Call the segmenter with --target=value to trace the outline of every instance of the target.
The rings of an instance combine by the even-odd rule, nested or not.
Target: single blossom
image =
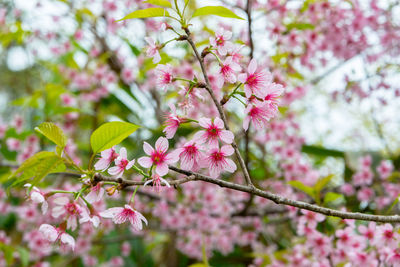
[[[168,164],[176,163],[179,159],[176,154],[172,153],[167,153],[168,148],[169,146],[168,141],[165,137],[160,137],[156,142],[155,149],[145,141],[143,147],[145,153],[151,157],[146,156],[139,158],[138,162],[142,167],[149,168],[153,165],[157,166],[155,170],[158,175],[163,176],[167,174],[169,169],[168,168]]]
[[[389,161],[382,161],[378,167],[377,166],[377,171],[382,179],[386,179],[392,173],[393,169],[393,164]]]
[[[154,174],[152,178],[144,183],[144,187],[145,186],[151,183],[153,184],[153,188],[154,187],[156,192],[160,192],[161,190],[161,183],[163,183],[168,187],[170,187],[170,185],[167,180],[164,179],[157,174]]]
[[[272,77],[270,73],[264,70],[257,71],[257,64],[256,59],[252,59],[249,64],[247,71],[247,75],[246,73],[239,74],[238,80],[244,84],[244,89],[246,97],[250,98],[252,94],[259,98],[263,99],[267,96],[268,92],[268,87],[272,80]]]
[[[115,164],[116,166],[110,168],[108,171],[109,174],[115,176],[118,178],[122,176],[125,170],[127,170],[131,168],[135,162],[135,160],[129,161],[127,159],[127,152],[125,148],[123,147],[122,147],[119,152],[120,152],[118,157],[115,161]]]
[[[245,110],[246,116],[243,121],[243,128],[247,131],[249,126],[250,120],[257,130],[261,130],[266,125],[270,119],[272,115],[268,110],[268,106],[267,103],[263,103],[261,102],[257,105],[249,104],[246,108]]]
[[[53,203],[56,205],[52,210],[52,216],[55,218],[59,218],[57,217],[63,216],[67,217],[67,228],[73,230],[77,229],[77,222],[82,211],[83,210],[81,206],[75,202],[71,202],[67,197],[57,197],[59,198],[54,199]]]
[[[270,114],[271,118],[276,116],[275,115],[277,114],[278,110],[279,98],[282,94],[284,90],[283,86],[280,84],[275,83],[271,83],[268,87],[267,92],[267,94],[264,100],[268,105],[268,110]]]
[[[165,134],[167,139],[169,139],[173,138],[175,134],[181,123],[185,122],[187,120],[186,119],[181,117],[176,114],[176,110],[175,106],[171,104],[170,107],[171,111],[172,112],[168,114],[165,123],[166,126],[163,131]]]
[[[228,41],[232,36],[232,32],[223,30],[222,28],[221,28],[217,30],[215,34],[215,37],[210,37],[210,44],[214,47],[216,47],[219,54],[223,56],[227,54],[229,51],[233,49],[233,45],[232,43]]]
[[[106,170],[115,159],[118,158],[119,154],[115,152],[115,150],[113,146],[112,148],[105,150],[101,152],[101,157],[95,165],[94,164],[95,170],[102,170],[102,171]]]
[[[42,214],[46,214],[48,209],[48,202],[46,201],[45,194],[38,189],[38,188],[34,186],[31,191],[29,197],[32,202],[36,204],[42,204],[41,207]],[[32,185],[28,183],[23,186],[26,187],[30,188],[31,186]]]
[[[86,222],[90,222],[92,223],[94,227],[98,227],[99,223],[100,223],[100,219],[97,215],[93,215],[89,214],[89,213],[86,209],[82,209],[81,216],[80,220],[79,218],[79,223],[81,224]]]
[[[218,148],[218,139],[227,144],[231,144],[234,139],[233,133],[227,130],[224,130],[224,123],[220,118],[216,117],[213,122],[208,118],[200,118],[199,121],[200,126],[206,129],[198,132],[194,135],[193,140],[197,142],[198,144],[202,144],[208,141],[208,145],[212,148]]]
[[[129,205],[125,205],[124,207],[116,207],[108,209],[100,213],[100,216],[104,218],[112,218],[113,222],[116,224],[121,224],[127,221],[129,221],[135,230],[138,231],[142,230],[142,221],[147,225],[148,223],[146,219],[142,214],[135,210]]]
[[[171,65],[169,64],[163,65],[161,64],[157,66],[155,70],[156,80],[157,78],[156,84],[158,88],[162,90],[166,90],[168,85],[172,83],[173,79],[173,69]]]
[[[232,57],[228,57],[221,65],[219,71],[219,75],[217,79],[217,84],[218,88],[222,88],[225,81],[232,84],[236,82],[237,80],[237,74],[241,69],[240,65],[234,61],[233,62]]]
[[[73,237],[68,234],[63,230],[56,228],[51,225],[47,224],[42,224],[39,228],[39,232],[43,234],[46,239],[51,242],[56,242],[54,241],[60,240],[62,244],[63,243],[69,246],[74,250],[75,246],[75,241]]]
[[[86,195],[85,199],[91,204],[99,201],[102,200],[103,197],[105,192],[104,188],[102,187],[102,183],[97,183],[97,185],[92,187],[91,186],[90,192]]]
[[[217,178],[221,172],[226,171],[232,173],[237,169],[236,164],[231,159],[226,157],[233,155],[234,151],[233,147],[230,145],[226,145],[221,147],[221,149],[217,148],[215,148],[211,149],[207,156],[206,161],[209,167],[210,176],[214,178]]]
[[[205,157],[204,153],[200,150],[200,146],[194,141],[189,141],[183,145],[183,147],[178,148],[172,153],[176,153],[180,159],[181,160],[180,165],[181,168],[187,170],[191,170],[196,171],[201,167],[204,165],[204,161]]]
[[[146,51],[146,55],[149,57],[153,57],[153,63],[156,64],[161,61],[161,57],[159,53],[159,47],[151,37],[145,37],[145,41],[147,42],[149,46]]]

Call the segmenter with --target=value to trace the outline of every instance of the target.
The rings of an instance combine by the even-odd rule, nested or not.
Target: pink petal
[[[153,153],[154,151],[153,147],[146,142],[144,142],[143,147],[144,152],[148,155],[154,154]]]
[[[122,169],[118,166],[116,166],[109,168],[108,171],[109,174],[115,176],[115,175],[119,175],[120,173],[124,171],[124,169]]]
[[[110,160],[109,162],[108,158],[100,158],[98,162],[94,165],[96,171],[97,170],[103,170],[107,169],[110,163]]]
[[[234,152],[234,150],[232,146],[230,145],[224,145],[223,147],[222,145],[221,152],[224,153],[225,156],[229,156],[233,154]]]
[[[155,41],[150,37],[146,37],[144,38],[147,43],[152,47],[155,46]]]
[[[246,116],[243,121],[243,127],[245,131],[247,131],[249,126],[250,121],[250,117],[248,116]]]
[[[208,128],[211,124],[211,119],[209,118],[203,118],[205,117],[199,119],[199,125],[204,128]]]
[[[100,216],[104,218],[112,218],[117,214],[123,211],[123,208],[119,207],[113,207],[115,208],[110,208],[106,210],[99,213]]]
[[[125,147],[122,147],[119,152],[121,158],[123,159],[127,159],[127,152]]]
[[[225,170],[231,173],[234,173],[232,172],[236,171],[237,167],[233,160],[232,160],[228,158],[229,159],[226,159],[227,166],[226,164],[225,169]]]
[[[106,158],[106,159],[110,158],[114,150],[113,148],[109,148],[111,149],[107,149],[101,152],[101,156],[102,158]]]
[[[247,80],[247,74],[243,73],[241,74],[239,74],[238,77],[238,81],[242,83],[245,83]]]
[[[203,144],[207,139],[207,135],[206,131],[202,130],[203,131],[198,131],[193,137],[193,141],[197,142],[199,144]]]
[[[223,129],[224,127],[224,122],[218,117],[217,116],[214,120],[214,125],[218,127],[219,129]]]
[[[169,140],[164,137],[159,137],[157,141],[156,142],[155,147],[157,151],[165,152],[167,151],[169,146],[168,141]]]
[[[64,206],[62,205],[67,205],[65,204],[69,203],[69,199],[66,197],[59,197],[55,199],[54,199],[53,203],[59,205]]]
[[[250,74],[254,74],[257,68],[257,63],[256,59],[253,58],[250,62],[249,66],[248,67],[248,73]]]
[[[43,224],[39,227],[39,231],[43,234],[45,238],[51,242],[53,242],[57,240],[58,236],[58,231],[52,226],[48,224]]]
[[[167,174],[169,170],[168,165],[165,163],[161,163],[163,164],[158,164],[156,167],[156,173],[161,176],[163,176]]]
[[[142,157],[138,159],[138,163],[143,167],[148,168],[150,168],[153,163],[153,162],[150,157]]]
[[[66,233],[62,233],[60,238],[61,242],[67,245],[71,246],[71,247],[73,251],[75,247],[75,239],[74,241],[73,237]]]
[[[154,54],[153,61],[153,63],[156,64],[160,62],[161,61],[161,57],[158,51]]]
[[[227,130],[222,130],[220,134],[220,137],[222,141],[228,144],[231,144],[233,142],[234,138],[234,136],[232,132]]]

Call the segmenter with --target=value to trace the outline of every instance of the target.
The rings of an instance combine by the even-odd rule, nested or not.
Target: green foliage
[[[320,146],[310,145],[303,145],[301,151],[308,154],[326,157],[336,157],[343,158],[345,157],[345,153],[342,151],[332,149],[328,149]]]
[[[142,18],[158,17],[162,17],[169,16],[169,15],[168,11],[162,8],[149,8],[147,9],[137,10],[127,15],[118,21],[121,21],[129,19]]]
[[[311,198],[315,199],[315,192],[313,188],[309,186],[305,185],[300,181],[299,181],[293,180],[295,181],[289,181],[288,184],[297,189],[305,193],[311,197]]]
[[[102,125],[91,134],[90,141],[91,145],[94,155],[102,151],[110,148],[113,146],[118,144],[134,132],[140,127],[132,123],[122,122],[116,121],[114,122],[109,122]]]
[[[210,15],[214,15],[222,17],[231,18],[237,19],[244,20],[243,18],[237,15],[232,11],[225,7],[221,6],[207,6],[203,7],[196,9],[192,16],[193,17]]]
[[[333,192],[329,192],[325,194],[323,203],[325,204],[323,205],[336,205],[345,201],[345,197],[341,194]]]
[[[170,2],[166,0],[148,0],[143,2],[144,3],[146,3],[159,6],[170,8],[172,8],[172,6]]]
[[[308,195],[318,203],[316,204],[320,204],[320,196],[321,192],[328,184],[334,176],[335,175],[331,174],[318,180],[313,187],[305,185],[300,181],[289,181],[288,184],[297,189],[307,194]]]
[[[64,160],[53,152],[46,151],[42,151],[37,153],[23,162],[19,168],[15,172],[10,175],[9,179],[15,178],[12,186],[22,185],[21,184],[32,178],[31,184],[34,185],[38,183],[50,173],[56,173],[65,171],[66,167],[63,162]]]
[[[63,148],[65,147],[67,143],[67,139],[63,132],[58,126],[53,123],[49,122],[44,122],[39,125],[39,126],[35,128],[35,130],[43,135],[60,147]]]

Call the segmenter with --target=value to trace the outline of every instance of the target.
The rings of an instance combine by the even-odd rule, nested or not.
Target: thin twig
[[[206,83],[205,89],[207,90],[211,97],[218,111],[220,116],[224,123],[226,130],[230,130],[227,119],[222,106],[216,97],[210,83],[207,72],[205,67],[204,60],[200,55],[191,37],[191,34],[188,28],[184,28],[187,35],[186,39],[192,48],[199,63]],[[254,187],[251,181],[248,170],[242,157],[235,141],[232,141],[232,147],[234,148],[235,154],[238,160],[243,172],[246,182],[250,187]]]

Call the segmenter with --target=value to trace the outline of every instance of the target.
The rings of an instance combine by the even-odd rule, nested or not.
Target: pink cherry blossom
[[[246,97],[250,98],[252,94],[259,98],[263,99],[267,96],[268,92],[268,87],[272,80],[272,77],[270,73],[264,70],[257,71],[257,64],[256,59],[252,59],[249,64],[247,71],[249,73],[243,73],[238,76],[238,80],[244,84],[244,89]]]
[[[223,56],[227,54],[233,47],[233,45],[232,43],[228,41],[232,36],[232,32],[223,30],[222,28],[221,28],[217,30],[215,34],[215,37],[210,37],[210,44],[215,47],[216,47],[219,54]]]
[[[85,199],[91,204],[102,200],[103,197],[105,192],[104,188],[102,187],[102,183],[97,183],[97,185],[92,187],[91,186],[90,192],[86,195]]]
[[[46,201],[45,194],[38,189],[38,188],[34,186],[31,191],[29,197],[33,203],[37,204],[42,203],[41,209],[42,213],[42,214],[46,214],[48,209],[48,202]],[[30,188],[31,186],[31,184],[25,184],[24,187]]]
[[[151,183],[152,183],[153,186],[156,192],[160,192],[161,190],[161,184],[162,182],[165,186],[170,187],[170,185],[167,180],[163,179],[162,177],[157,174],[154,174],[152,178],[144,183],[144,187],[145,186]]]
[[[115,152],[115,150],[113,146],[112,148],[105,150],[101,152],[101,157],[95,165],[94,164],[95,170],[102,170],[102,171],[106,170],[115,159],[118,158],[119,154]]]
[[[204,163],[205,156],[203,152],[200,150],[200,146],[194,141],[189,141],[182,146],[184,147],[177,148],[173,153],[177,154],[181,161],[180,166],[182,169],[189,170],[197,171]]]
[[[163,65],[161,64],[157,66],[155,70],[155,74],[157,79],[156,83],[158,88],[162,90],[166,90],[168,85],[172,83],[173,79],[173,69],[171,65],[169,64]]]
[[[125,170],[127,170],[131,168],[135,162],[135,160],[130,161],[128,160],[127,159],[127,152],[125,148],[123,147],[122,147],[119,152],[119,155],[115,161],[115,164],[116,166],[109,168],[108,173],[118,178],[122,176]]]
[[[237,76],[237,74],[241,69],[240,65],[233,61],[232,58],[233,57],[229,57],[221,64],[220,68],[219,73],[220,74],[217,79],[217,84],[218,88],[222,88],[225,81],[234,84],[237,80],[236,74]]]
[[[165,122],[166,127],[165,127],[163,131],[165,134],[167,139],[169,139],[173,138],[175,134],[181,123],[185,122],[187,120],[186,119],[181,117],[176,114],[176,110],[175,106],[171,104],[170,107],[171,111],[172,112],[167,115],[167,119]]]
[[[86,222],[90,222],[92,223],[94,227],[98,227],[100,223],[100,219],[97,215],[89,214],[89,213],[86,209],[82,209],[81,216],[80,220],[79,218],[79,223],[81,224]]]
[[[377,171],[382,179],[385,179],[392,173],[393,169],[393,164],[389,161],[382,161],[378,167],[377,166]]]
[[[55,218],[62,216],[67,218],[67,228],[73,230],[77,229],[77,222],[82,211],[82,207],[78,204],[75,202],[70,201],[67,197],[59,197],[55,199],[54,199],[53,203],[56,205],[52,210],[52,216]]]
[[[156,142],[155,149],[145,141],[143,147],[145,153],[151,157],[146,157],[146,156],[139,158],[138,162],[142,166],[149,169],[153,165],[157,166],[155,170],[158,175],[163,176],[167,174],[169,169],[168,168],[168,164],[176,163],[179,159],[176,154],[171,153],[167,153],[168,148],[169,146],[168,141],[165,137],[160,137]]]
[[[251,121],[255,128],[259,130],[263,129],[264,127],[268,122],[272,116],[268,109],[268,104],[266,103],[258,103],[258,105],[249,104],[246,108],[245,110],[246,116],[243,121],[243,127],[247,132],[250,122]]]
[[[146,51],[146,55],[149,57],[153,57],[153,63],[156,64],[161,60],[161,57],[159,53],[159,48],[155,42],[151,37],[145,37],[145,41],[147,42],[149,46]]]
[[[227,130],[224,130],[224,123],[220,118],[216,117],[213,123],[210,118],[199,118],[199,124],[201,127],[207,129],[198,132],[194,135],[193,140],[197,142],[198,144],[202,144],[208,141],[208,145],[212,148],[218,148],[218,140],[220,140],[227,144],[231,144],[234,139],[233,133]]]
[[[221,149],[217,148],[214,148],[210,150],[207,156],[206,161],[209,167],[210,176],[214,178],[217,178],[220,174],[221,172],[226,171],[232,173],[237,169],[236,164],[231,159],[226,157],[233,155],[234,151],[233,147],[230,145],[226,145],[221,147]]]
[[[42,224],[39,228],[39,230],[44,236],[48,241],[53,242],[60,240],[62,244],[63,243],[69,246],[74,250],[75,246],[75,242],[74,238],[61,229],[53,227],[52,225],[46,224]]]
[[[104,218],[112,218],[113,222],[116,224],[121,224],[127,221],[129,221],[133,227],[134,231],[138,231],[142,230],[142,220],[147,226],[147,221],[145,217],[140,213],[132,208],[131,206],[126,204],[124,207],[116,207],[108,209],[100,213],[100,216]]]

